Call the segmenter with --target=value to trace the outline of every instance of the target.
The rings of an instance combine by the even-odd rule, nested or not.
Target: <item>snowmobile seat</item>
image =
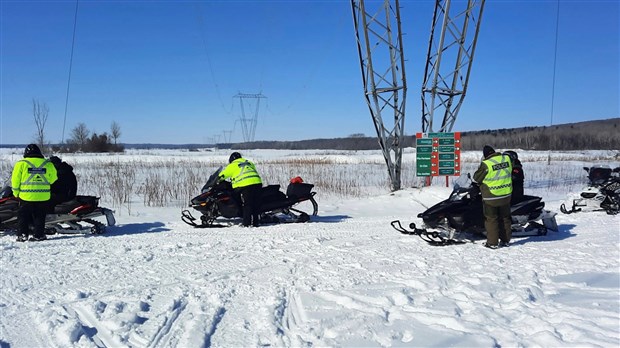
[[[296,200],[302,198],[306,198],[311,195],[311,191],[314,186],[313,184],[303,183],[292,183],[288,185],[286,195],[290,199]]]
[[[74,199],[58,204],[54,208],[54,213],[59,214],[65,214],[69,213],[74,209],[82,205],[87,205],[95,209],[98,205],[99,198],[92,196],[83,196],[77,195]]]
[[[262,188],[261,193],[261,201],[263,206],[272,206],[277,202],[281,202],[286,200],[286,196],[280,190],[280,185],[276,184],[277,185],[269,185]],[[276,206],[280,204],[275,204]]]
[[[596,167],[591,167],[588,172],[588,178],[591,184],[596,185],[601,185],[607,181],[611,176],[612,172],[612,169],[607,167],[598,167],[594,166]]]

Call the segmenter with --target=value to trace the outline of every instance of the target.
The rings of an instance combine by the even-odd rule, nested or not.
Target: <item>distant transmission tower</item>
[[[363,82],[366,100],[377,132],[379,143],[383,152],[391,182],[391,190],[395,191],[401,189],[402,141],[404,129],[405,111],[406,83],[401,28],[399,0],[395,0],[395,6],[390,5],[392,1],[386,0],[382,2],[373,1],[369,3],[371,10],[366,7],[363,0],[351,0]],[[385,124],[382,115],[391,116],[394,125]]]
[[[224,142],[226,143],[230,143],[231,140],[232,130],[223,130]]]
[[[240,118],[244,142],[250,142],[254,141],[258,115],[260,103],[260,99],[268,97],[261,94],[249,94],[239,93],[233,97],[235,98],[239,98],[241,110],[241,118]],[[253,114],[247,117],[245,107],[247,103],[251,107],[251,100],[255,100],[255,106]]]
[[[456,8],[451,8],[453,1],[449,0],[436,0],[436,4],[432,24],[426,65],[422,90],[422,129],[423,133],[434,132],[451,132],[466,93],[467,86],[473,60],[485,0],[454,1]],[[443,116],[441,125],[437,128],[433,123],[433,116]]]

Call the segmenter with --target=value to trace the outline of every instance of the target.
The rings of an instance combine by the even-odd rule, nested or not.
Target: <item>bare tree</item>
[[[36,143],[43,149],[45,145],[45,126],[49,113],[49,109],[46,103],[43,103],[33,98],[32,102],[33,108],[33,115],[36,128],[37,128],[35,138]]]
[[[79,123],[76,127],[72,129],[70,142],[77,145],[78,149],[79,150],[83,150],[85,145],[88,141],[90,132],[87,128],[87,126],[83,123]]]
[[[111,125],[111,136],[114,140],[114,145],[118,144],[117,143],[118,138],[120,137],[121,133],[120,125],[115,121],[113,121]]]

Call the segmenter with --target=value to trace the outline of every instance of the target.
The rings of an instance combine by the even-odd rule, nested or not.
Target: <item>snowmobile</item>
[[[45,230],[45,234],[101,234],[105,232],[106,228],[105,224],[94,219],[104,216],[108,226],[112,226],[116,223],[112,210],[99,206],[99,198],[94,196],[82,195],[78,195],[73,199],[56,205],[46,214]],[[18,227],[18,221],[17,214],[19,206],[19,202],[17,198],[13,196],[10,186],[5,186],[0,192],[0,231],[3,232],[15,231]]]
[[[570,209],[567,208],[565,202],[561,204],[560,209],[562,213],[567,214],[578,212],[604,211],[608,214],[613,215],[620,213],[620,167],[613,169],[606,166],[597,165],[592,167],[582,167],[588,174],[588,184],[577,196],[569,197],[572,202]]]
[[[223,168],[219,167],[209,178],[201,190],[201,194],[191,199],[189,206],[201,213],[200,221],[187,210],[182,210],[182,220],[189,225],[200,228],[211,227],[222,227],[226,226],[215,222],[219,218],[223,218],[230,225],[233,220],[242,216],[241,206],[233,190],[230,182],[220,180],[219,175]],[[301,182],[290,182],[287,188],[286,194],[280,191],[280,185],[270,185],[262,187],[260,210],[260,223],[301,222],[306,222],[310,220],[310,214],[292,207],[302,202],[309,201],[312,205],[312,216],[316,216],[318,211],[318,205],[314,197],[317,192],[311,192],[314,185]]]
[[[479,185],[473,182],[469,173],[466,178],[457,180],[449,197],[424,211],[417,216],[423,220],[423,226],[419,229],[414,222],[409,225],[409,229],[402,226],[399,220],[391,221],[392,227],[404,234],[417,235],[425,241],[432,245],[441,246],[473,242],[476,237],[483,238],[486,234],[484,225],[483,204]],[[512,231],[512,237],[518,237],[546,235],[548,230],[558,231],[558,227],[555,218],[556,213],[544,209],[545,204],[541,197],[525,195],[511,203]]]

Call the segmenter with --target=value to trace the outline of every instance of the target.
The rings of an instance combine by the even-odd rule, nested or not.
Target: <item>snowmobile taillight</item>
[[[77,207],[70,211],[70,214],[72,214],[76,215],[81,212],[84,211],[88,211],[92,209],[92,206],[88,204],[86,204]]]
[[[0,199],[0,203],[1,203],[11,200],[15,200],[15,197],[5,197],[7,198],[2,198]]]

